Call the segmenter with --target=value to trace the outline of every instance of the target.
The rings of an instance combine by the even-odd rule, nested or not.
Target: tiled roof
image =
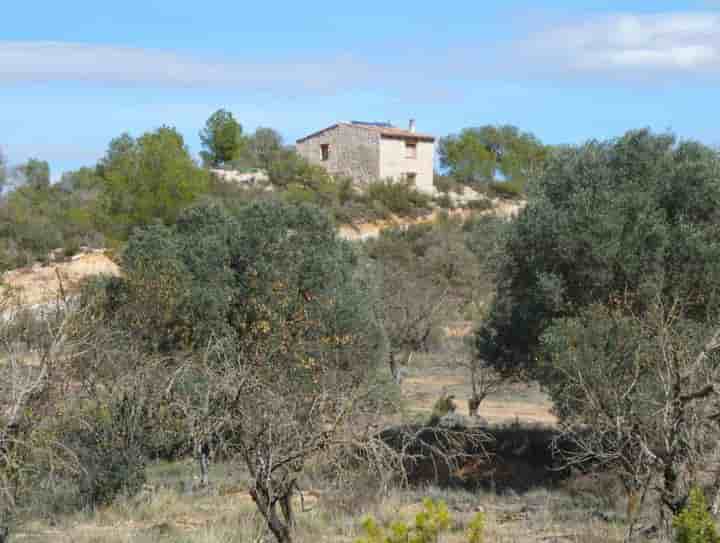
[[[412,139],[422,141],[435,142],[435,137],[431,135],[414,132],[407,130],[389,126],[384,126],[376,124],[350,123],[340,122],[304,137],[297,140],[297,144],[325,132],[341,126],[346,126],[354,128],[360,128],[379,133],[383,136],[391,138]]]

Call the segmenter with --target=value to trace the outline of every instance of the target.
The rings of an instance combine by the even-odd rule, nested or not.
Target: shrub
[[[493,204],[491,200],[487,199],[477,199],[471,200],[464,205],[469,209],[477,211],[483,211],[488,210],[493,208]]]
[[[436,201],[437,205],[445,209],[448,209],[454,207],[452,198],[447,194],[442,194],[436,198]]]
[[[513,199],[520,198],[523,194],[522,189],[515,185],[509,182],[497,182],[489,184],[488,191],[492,194],[500,198]]]
[[[408,542],[419,543],[433,543],[438,541],[439,535],[449,529],[451,519],[445,503],[441,501],[435,502],[428,498],[423,501],[423,510],[416,515],[413,526],[401,521],[394,522],[390,527],[389,534],[383,529],[371,518],[366,518],[362,525],[368,537],[359,539],[356,543],[404,543]]]
[[[402,521],[397,521],[391,524],[388,530],[382,529],[373,518],[369,517],[363,521],[363,526],[366,536],[356,540],[356,543],[436,543],[440,540],[440,536],[447,533],[450,529],[452,519],[444,502],[426,498],[423,502],[423,510],[416,515],[412,525]],[[478,513],[473,518],[468,526],[466,533],[468,543],[482,543],[484,539],[484,533],[485,519],[483,513]]]
[[[136,402],[126,398],[104,405],[96,405],[83,410],[79,418],[84,421],[75,425],[70,424],[66,429],[65,445],[76,455],[81,468],[75,477],[79,488],[80,506],[89,508],[110,503],[120,494],[135,495],[146,481],[145,470],[145,458],[142,450],[144,441],[142,423],[144,418],[142,410],[137,408]]]
[[[484,541],[485,517],[483,513],[477,513],[473,518],[470,523],[466,532],[468,543],[483,543]]]
[[[431,198],[415,189],[410,182],[400,182],[391,180],[375,181],[368,184],[366,197],[371,203],[379,202],[392,213],[408,215],[419,208],[428,208]]]
[[[675,530],[675,539],[677,543],[719,543],[720,539],[712,516],[708,510],[704,494],[700,488],[695,487],[691,490],[688,505],[681,512],[677,514],[673,520],[673,526]]]

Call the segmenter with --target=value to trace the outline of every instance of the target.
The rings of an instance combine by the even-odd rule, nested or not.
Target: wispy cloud
[[[595,75],[635,79],[663,76],[688,76],[715,77],[720,75],[720,14],[708,12],[686,13],[619,14],[552,25],[514,44],[510,49],[522,62],[522,66],[531,72],[560,75],[583,76]]]
[[[66,81],[121,85],[196,86],[242,87],[252,91],[275,90],[285,86],[287,93],[307,91],[326,92],[368,81],[371,77],[373,67],[351,56],[339,54],[322,62],[284,60],[280,62],[245,62],[228,59],[207,58],[168,51],[120,46],[61,42],[0,42],[0,83],[47,82]]]
[[[328,52],[319,58],[315,53],[297,52],[293,58],[252,60],[195,55],[172,51],[111,45],[58,42],[26,42],[0,41],[0,83],[57,82],[83,82],[95,85],[189,87],[236,89],[248,92],[267,92],[284,96],[329,94],[352,90],[377,89],[379,81],[388,97],[406,98],[410,92],[413,97],[434,101],[448,99],[459,91],[451,83],[466,80],[496,79],[526,81],[534,78],[640,80],[663,78],[670,81],[682,81],[687,77],[717,79],[720,75],[720,12],[705,11],[579,17],[545,25],[542,29],[515,36],[507,42],[485,42],[466,47],[450,43],[437,43],[424,54],[406,54],[401,58],[393,54],[398,48],[388,47],[388,53],[365,56]]]

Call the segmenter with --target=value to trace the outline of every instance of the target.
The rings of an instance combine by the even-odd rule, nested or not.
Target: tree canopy
[[[47,161],[31,158],[25,164],[18,167],[19,174],[24,177],[24,181],[27,185],[38,188],[48,187],[50,184],[50,168]]]
[[[245,143],[242,132],[242,125],[236,120],[231,112],[221,109],[209,116],[204,128],[200,133],[200,139],[204,149],[201,153],[204,162],[211,166],[219,166],[237,159]]]
[[[318,329],[334,329],[333,336],[363,331],[363,336],[372,336],[373,320],[368,304],[353,278],[355,259],[350,246],[336,237],[334,226],[325,213],[312,206],[283,204],[276,202],[258,202],[242,207],[234,217],[216,206],[201,206],[192,208],[182,215],[175,226],[154,225],[139,231],[130,238],[123,260],[126,282],[119,292],[126,292],[129,298],[113,298],[131,301],[122,310],[136,331],[147,336],[160,349],[205,344],[210,337],[239,338],[271,308],[282,307],[282,318],[288,318],[300,310],[314,316]]]
[[[541,171],[549,151],[533,134],[522,132],[516,127],[510,125],[496,126],[487,126],[463,129],[460,134],[448,136],[440,140],[438,150],[441,165],[458,181],[464,183],[488,184],[501,179],[520,189],[524,188],[529,179],[537,176]]]
[[[688,317],[702,319],[717,309],[720,291],[720,159],[717,152],[696,142],[678,142],[674,136],[641,130],[629,132],[617,140],[590,143],[560,150],[549,159],[541,179],[531,186],[528,206],[508,230],[504,255],[499,268],[496,295],[489,320],[476,336],[479,353],[503,369],[538,368],[539,338],[554,319],[574,316],[592,303],[607,303],[615,298],[631,297],[634,310],[641,311],[658,297],[683,300]]]
[[[279,158],[283,155],[283,143],[281,135],[272,128],[259,127],[255,131],[248,139],[247,144],[247,150],[254,166],[268,170],[275,160]]]
[[[5,184],[7,180],[7,161],[5,155],[0,147],[0,195],[4,188]]]
[[[134,227],[148,225],[156,221],[169,224],[174,222],[181,211],[208,189],[208,174],[196,165],[185,145],[183,137],[173,128],[163,127],[153,132],[149,132],[136,139],[126,134],[112,141],[106,154],[98,166],[102,189],[101,201],[102,221],[107,232],[117,239],[126,239]]]

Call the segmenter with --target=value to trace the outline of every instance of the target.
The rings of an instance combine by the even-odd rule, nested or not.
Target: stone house
[[[361,184],[380,179],[410,180],[418,190],[429,193],[435,193],[433,182],[434,168],[434,136],[417,133],[415,129],[415,123],[412,119],[407,130],[398,128],[386,123],[376,123],[355,121],[338,123],[297,140],[296,149],[299,154],[311,163],[324,167],[331,175],[348,176]]]

